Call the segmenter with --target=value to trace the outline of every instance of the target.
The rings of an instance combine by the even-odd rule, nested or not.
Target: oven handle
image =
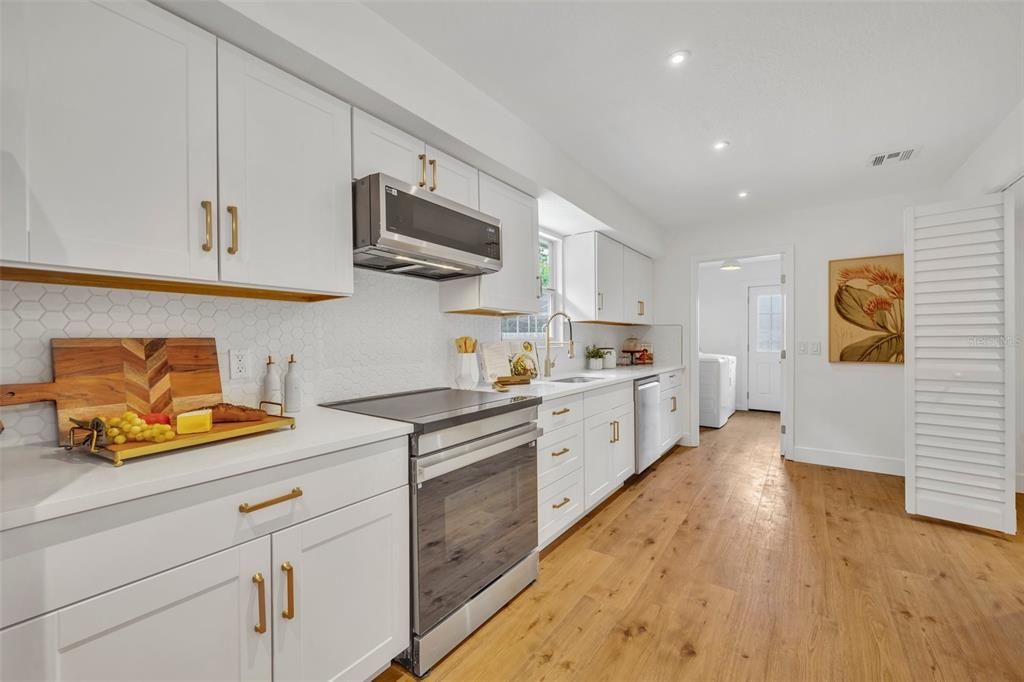
[[[443,452],[421,458],[416,464],[416,483],[420,484],[442,475],[498,455],[536,440],[543,435],[543,430],[531,423],[496,435],[447,450]]]

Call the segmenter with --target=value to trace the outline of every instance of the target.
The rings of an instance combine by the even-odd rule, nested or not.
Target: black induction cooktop
[[[410,423],[417,433],[427,433],[469,422],[540,404],[542,398],[522,395],[510,396],[497,393],[446,388],[435,388],[392,394],[322,404],[323,407]]]

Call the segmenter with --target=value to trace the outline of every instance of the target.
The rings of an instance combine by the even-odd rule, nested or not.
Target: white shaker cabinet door
[[[179,680],[188,681],[220,680],[270,681],[271,677],[270,584],[270,538],[262,538],[128,585],[0,632],[0,679],[41,681],[88,680],[121,681]],[[262,617],[260,612],[260,589],[264,593]],[[257,633],[262,618],[266,630]]]
[[[598,233],[595,237],[596,241],[597,320],[622,323],[630,321],[625,314],[623,245]]]
[[[536,199],[482,173],[480,177],[480,211],[501,219],[502,269],[496,273],[482,276],[480,283],[480,308],[528,313],[540,312],[541,296],[539,273],[539,235],[538,208]]]
[[[409,490],[405,486],[273,534],[274,580],[274,680],[363,680],[369,678],[409,646],[409,564]]]
[[[585,423],[584,469],[584,485],[585,511],[589,511],[610,494],[614,487],[613,454],[615,430],[611,413],[607,412],[588,419]]]
[[[44,265],[183,279],[216,280],[218,276],[216,235],[208,232],[204,202],[209,202],[212,225],[216,219],[217,185],[216,38],[147,2],[0,2],[3,96],[0,100],[0,193],[3,197],[0,230],[3,259]]]
[[[613,478],[616,488],[636,472],[635,437],[635,417],[633,404],[618,407],[613,416],[615,424],[615,442],[612,446],[613,450],[612,458]]]
[[[412,185],[426,188],[430,185],[428,161],[424,142],[359,110],[355,110],[353,114],[352,131],[353,160],[352,165],[352,179],[357,180],[374,173],[383,173]]]
[[[624,321],[636,324],[653,324],[653,280],[654,266],[650,258],[627,247],[623,247],[623,291]]]
[[[427,146],[426,151],[428,159],[429,181],[428,189],[439,195],[474,209],[479,209],[479,173],[477,169],[437,149]]]
[[[229,283],[347,295],[353,292],[351,181],[348,173],[351,156],[350,122],[351,108],[347,104],[222,41],[219,45],[220,239],[221,280]]]

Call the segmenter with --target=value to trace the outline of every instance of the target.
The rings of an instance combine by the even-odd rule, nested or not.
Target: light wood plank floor
[[[1024,537],[1013,539],[905,516],[902,478],[781,461],[777,452],[777,415],[738,412],[722,430],[705,430],[699,449],[677,449],[581,525],[541,560],[541,578],[435,668],[429,680],[907,680],[1024,680]],[[379,682],[413,679],[395,665],[379,678]]]

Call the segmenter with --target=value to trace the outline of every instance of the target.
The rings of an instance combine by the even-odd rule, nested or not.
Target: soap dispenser
[[[262,399],[265,401],[282,404],[282,386],[281,377],[273,360],[271,355],[267,356],[266,371],[263,382],[263,395]]]
[[[292,413],[297,412],[301,409],[302,399],[302,395],[300,379],[300,372],[294,354],[291,354],[288,362],[287,369],[284,380],[284,408],[285,412]]]

